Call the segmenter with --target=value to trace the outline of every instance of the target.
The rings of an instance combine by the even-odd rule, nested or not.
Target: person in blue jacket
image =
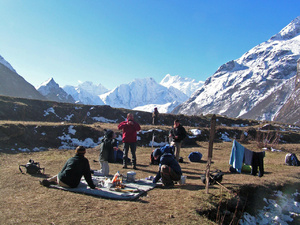
[[[159,149],[155,149],[153,153],[153,157],[157,159],[160,157],[159,168],[159,170],[157,174],[153,179],[153,183],[157,183],[160,178],[162,179],[162,182],[165,188],[169,188],[174,186],[174,181],[179,181],[181,178],[182,173],[181,168],[179,164],[175,158],[174,155],[170,153],[166,153],[162,154],[161,150],[158,148]]]

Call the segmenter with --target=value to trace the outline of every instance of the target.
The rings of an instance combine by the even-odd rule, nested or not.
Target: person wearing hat
[[[174,181],[179,181],[181,178],[182,173],[181,168],[179,164],[176,160],[173,154],[169,153],[163,153],[162,154],[161,149],[158,148],[154,150],[153,155],[154,158],[157,159],[160,157],[159,164],[159,169],[156,175],[153,180],[153,183],[157,183],[160,178],[162,179],[162,182],[165,188],[170,188],[174,186]]]
[[[172,140],[170,145],[175,147],[175,156],[178,163],[180,156],[180,150],[182,142],[187,135],[186,132],[185,128],[181,125],[179,120],[177,119],[176,119],[172,128],[169,133],[169,136],[171,139]]]
[[[117,144],[116,137],[115,133],[111,130],[106,130],[105,136],[104,137],[101,141],[100,145],[100,149],[99,160],[101,168],[100,173],[100,174],[104,176],[108,176],[109,174],[109,162],[114,162],[114,151],[117,151],[118,149]]]
[[[40,183],[45,186],[50,186],[50,184],[57,184],[63,187],[68,188],[76,188],[79,184],[82,177],[83,176],[91,189],[98,189],[94,184],[91,177],[91,172],[89,163],[88,159],[84,157],[84,156],[86,152],[86,148],[82,146],[78,146],[75,150],[75,156],[71,158],[69,158],[62,169],[58,174],[51,178],[42,180]]]
[[[137,169],[136,166],[136,158],[137,132],[141,130],[140,126],[135,120],[134,122],[134,117],[132,113],[128,113],[127,116],[127,120],[122,122],[118,125],[118,130],[122,130],[123,154],[123,168],[127,168],[128,152],[130,147],[131,150],[132,158],[133,169]]]

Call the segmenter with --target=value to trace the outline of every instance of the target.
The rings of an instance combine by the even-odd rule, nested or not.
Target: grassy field
[[[0,224],[139,224],[214,224],[223,222],[225,224],[231,222],[231,216],[221,216],[222,212],[226,209],[233,212],[236,207],[240,210],[257,209],[262,207],[262,198],[268,195],[272,189],[280,189],[286,192],[293,191],[296,187],[300,192],[300,174],[299,167],[284,166],[284,159],[287,152],[274,152],[268,151],[264,160],[265,170],[265,175],[261,178],[247,174],[233,174],[228,172],[228,165],[232,144],[231,142],[221,143],[214,143],[212,170],[219,169],[225,173],[222,183],[223,187],[219,185],[210,186],[208,195],[199,176],[205,173],[208,148],[208,142],[201,142],[198,147],[190,148],[186,147],[182,148],[181,156],[185,159],[181,165],[183,172],[187,177],[186,185],[177,185],[172,189],[155,188],[135,201],[122,201],[110,200],[43,187],[38,182],[43,178],[20,173],[17,165],[27,163],[30,158],[39,163],[46,169],[45,176],[51,176],[58,173],[68,158],[74,155],[74,150],[64,150],[52,149],[42,152],[11,154],[0,154],[0,199]],[[149,165],[151,147],[137,147],[137,173],[136,178],[144,178],[157,173],[157,165]],[[94,149],[88,149],[86,156],[90,161],[91,169],[96,170],[100,169],[98,161],[98,152]],[[193,151],[200,151],[203,155],[203,163],[192,163],[188,161],[188,154]],[[125,175],[130,169],[122,169],[122,164],[110,164],[110,173],[113,174],[118,171]],[[277,145],[277,149],[296,150],[299,158],[300,145],[286,145]],[[258,151],[257,142],[244,145],[249,149]],[[237,207],[237,202],[244,203]],[[238,217],[237,212],[234,216]],[[235,222],[239,219],[235,218]]]

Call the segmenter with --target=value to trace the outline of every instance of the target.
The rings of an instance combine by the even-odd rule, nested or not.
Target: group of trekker
[[[174,186],[174,181],[179,181],[182,174],[181,168],[179,164],[180,150],[183,139],[186,137],[186,129],[181,125],[179,120],[175,120],[172,128],[169,133],[170,146],[173,146],[175,152],[162,152],[159,147],[152,152],[154,159],[159,161],[159,168],[157,173],[153,180],[153,183],[157,183],[161,179],[163,186],[167,188]],[[83,146],[78,146],[75,151],[75,156],[67,160],[62,170],[55,176],[41,181],[40,183],[45,186],[49,186],[52,184],[57,184],[63,187],[69,188],[73,188],[78,186],[83,175],[90,188],[95,189],[99,189],[92,183],[92,178],[91,171],[88,159],[84,157],[86,150]],[[137,144],[137,132],[141,130],[140,126],[134,119],[133,114],[129,113],[126,120],[122,122],[118,125],[118,129],[122,131],[123,153],[123,167],[125,170],[128,166],[128,153],[130,148],[132,158],[132,168],[136,170],[137,166],[136,150]],[[99,173],[103,176],[109,176],[109,162],[113,162],[114,151],[118,150],[118,143],[116,139],[116,134],[111,130],[106,130],[104,137],[99,145],[100,149],[99,160],[101,169]]]

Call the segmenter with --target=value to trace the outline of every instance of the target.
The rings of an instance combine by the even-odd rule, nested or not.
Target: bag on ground
[[[188,157],[191,162],[201,162],[202,156],[203,155],[199,152],[191,152]]]
[[[25,165],[19,165],[19,169],[22,174],[23,172],[21,168],[21,167],[25,167],[26,171],[26,173],[34,175],[37,174],[44,174],[45,168],[40,168],[40,166],[39,162],[33,162],[35,161],[30,159],[28,163]],[[43,173],[41,172],[42,170],[43,172]]]
[[[223,176],[224,174],[221,170],[217,170],[215,171],[210,173],[209,182],[210,185],[212,185],[216,183],[216,182],[221,183],[222,181]],[[201,174],[201,179],[204,184],[206,184],[206,174],[202,175]]]
[[[297,157],[294,153],[289,153],[287,154],[286,155],[285,160],[285,164],[291,166],[300,166],[300,163]]]

